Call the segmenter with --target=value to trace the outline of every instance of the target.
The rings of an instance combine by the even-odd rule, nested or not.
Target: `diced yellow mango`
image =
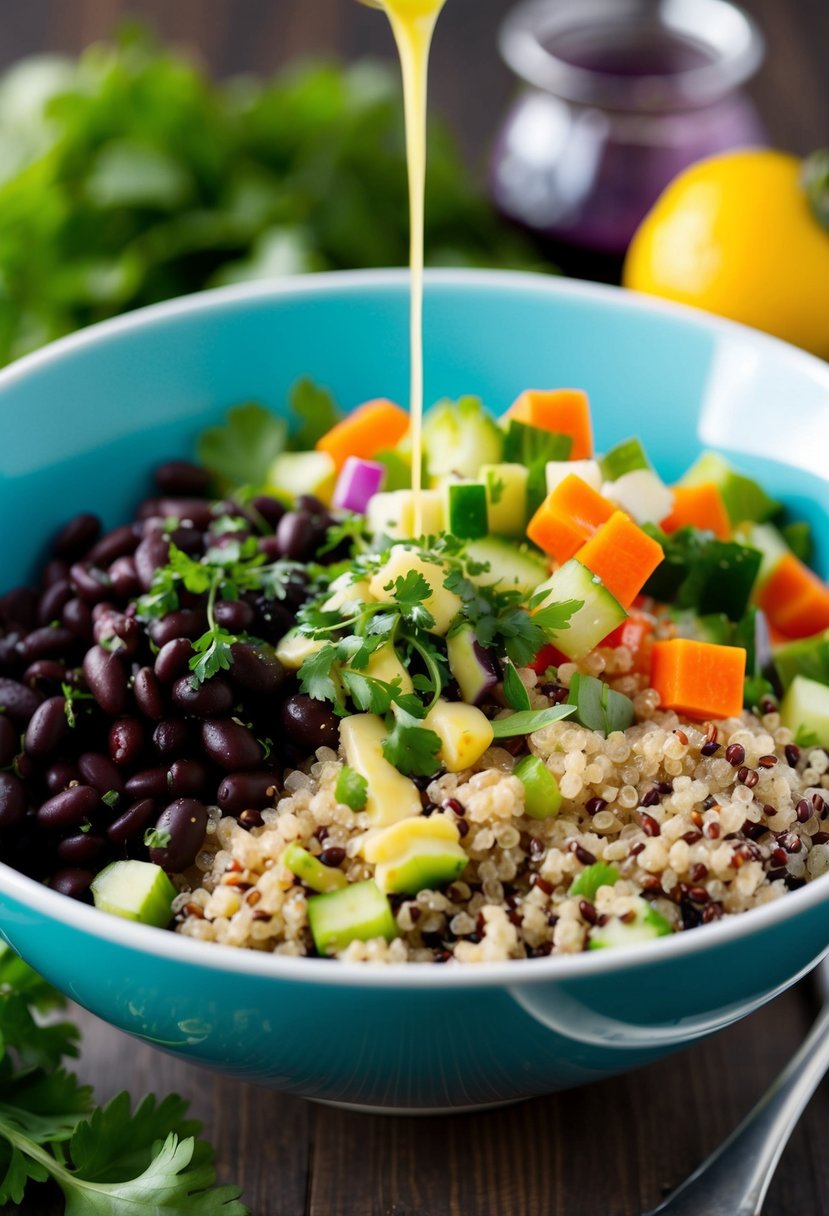
[[[355,579],[349,570],[332,581],[329,588],[330,595],[323,605],[323,611],[339,611],[347,615],[364,604],[373,600],[367,579]]]
[[[473,765],[491,744],[494,736],[492,724],[478,708],[463,702],[448,702],[440,699],[424,718],[424,726],[437,734],[441,741],[440,760],[449,772],[459,772]]]
[[[362,851],[366,860],[376,866],[375,881],[380,890],[386,892],[414,893],[418,890],[452,881],[465,869],[469,859],[460,842],[460,836],[455,819],[448,815],[438,814],[427,818],[422,815],[367,834]]]
[[[387,585],[395,582],[398,577],[404,578],[411,571],[420,572],[432,589],[432,593],[424,600],[424,605],[434,618],[435,623],[431,631],[439,636],[445,634],[461,609],[462,603],[458,596],[442,585],[447,572],[442,565],[426,561],[413,550],[404,546],[396,546],[388,560],[371,579],[370,590],[375,599],[382,602],[395,602],[394,589],[386,590]]]
[[[389,643],[378,648],[371,656],[365,668],[359,670],[358,674],[362,674],[387,683],[393,683],[396,678],[400,680],[400,691],[404,694],[409,694],[414,691],[412,679],[408,671],[399,658],[393,646]]]
[[[285,669],[294,671],[298,670],[306,660],[323,648],[325,643],[321,640],[311,638],[293,629],[286,633],[277,645],[275,653],[277,658]]]
[[[366,811],[370,821],[377,826],[384,826],[409,817],[421,815],[422,807],[419,791],[411,780],[400,773],[385,757],[382,750],[382,744],[388,733],[385,723],[378,715],[360,714],[344,718],[340,724],[340,740],[344,751],[346,763],[364,777],[368,784]]]
[[[412,490],[403,489],[373,495],[369,503],[367,517],[369,531],[376,536],[386,536],[393,540],[409,540],[417,538],[415,523],[414,494]],[[443,496],[439,490],[421,490],[421,535],[438,535],[444,530],[445,520]]]
[[[440,843],[459,843],[460,836],[455,819],[451,815],[438,813],[427,817],[422,815],[399,822],[385,828],[366,832],[362,849],[363,856],[371,865],[390,861],[413,846],[427,840],[433,840]]]

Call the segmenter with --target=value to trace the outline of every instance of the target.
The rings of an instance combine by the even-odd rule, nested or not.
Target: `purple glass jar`
[[[683,168],[702,157],[734,147],[765,145],[765,132],[754,105],[739,89],[763,62],[764,42],[755,22],[728,0],[525,0],[510,12],[500,30],[500,49],[507,64],[529,85],[512,108],[496,141],[491,167],[491,189],[503,213],[550,239],[555,253],[568,248],[620,260],[637,226],[664,187]]]

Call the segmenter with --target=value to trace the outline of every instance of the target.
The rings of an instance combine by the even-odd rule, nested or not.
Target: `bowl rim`
[[[808,912],[829,896],[829,874],[757,908],[651,942],[577,954],[440,967],[407,963],[377,965],[282,955],[197,940],[102,913],[96,908],[67,898],[0,862],[0,897],[7,894],[33,914],[108,943],[177,964],[276,982],[308,983],[374,989],[509,988],[576,980],[587,981],[628,969],[677,961],[717,947],[727,946]],[[289,280],[256,282],[211,290],[152,305],[81,330],[24,357],[0,372],[0,409],[3,390],[78,351],[173,318],[268,299],[280,300],[342,291],[351,294],[390,288],[409,289],[408,269],[327,272]],[[588,300],[616,310],[621,308],[658,316],[666,313],[697,329],[747,340],[798,368],[829,390],[829,364],[779,339],[697,309],[607,285],[560,279],[536,273],[488,270],[430,270],[426,272],[426,288],[510,289]]]

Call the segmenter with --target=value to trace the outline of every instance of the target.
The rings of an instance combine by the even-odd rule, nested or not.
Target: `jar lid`
[[[757,70],[764,57],[765,43],[757,24],[731,0],[576,0],[523,0],[508,14],[499,31],[500,54],[515,73],[530,84],[573,102],[616,111],[663,111],[693,108],[712,103],[744,82]]]

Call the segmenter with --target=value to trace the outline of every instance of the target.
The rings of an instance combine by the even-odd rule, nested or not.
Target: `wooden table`
[[[79,1070],[104,1099],[125,1086],[135,1095],[174,1088],[189,1098],[217,1148],[221,1178],[240,1182],[254,1216],[595,1216],[632,1216],[653,1205],[721,1141],[768,1084],[804,1034],[817,1005],[807,982],[744,1022],[672,1059],[607,1083],[476,1116],[389,1119],[351,1114],[285,1097],[194,1069],[133,1042],[86,1014],[80,1014],[85,1046]],[[381,17],[344,0],[67,0],[27,0],[4,4],[0,63],[43,49],[73,51],[111,32],[126,10],[152,20],[167,37],[199,47],[216,71],[268,70],[297,55],[323,51],[389,53],[391,44]],[[829,88],[826,84],[825,50],[829,43],[829,4],[822,0],[744,0],[767,32],[771,55],[752,89],[776,141],[800,153],[829,141]],[[494,32],[509,0],[449,0],[435,52],[435,101],[454,120],[472,165],[483,163],[487,141],[515,86],[494,51]],[[829,1213],[829,1157],[824,1148],[829,1120],[829,1086],[813,1102],[783,1158],[765,1207],[768,1216],[822,1216]],[[24,1211],[46,1216],[62,1212],[62,1204],[41,1193]]]

